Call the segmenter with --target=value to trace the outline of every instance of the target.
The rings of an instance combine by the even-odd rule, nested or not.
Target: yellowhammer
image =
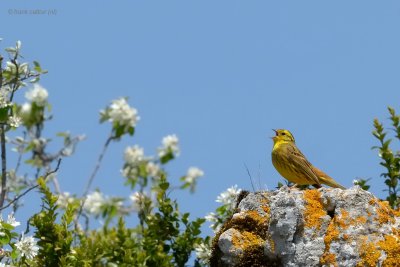
[[[346,189],[339,184],[332,178],[311,164],[296,146],[294,137],[288,130],[278,129],[279,130],[274,130],[276,135],[272,137],[274,144],[272,151],[272,162],[277,171],[287,180],[298,185],[312,185],[317,188],[320,188],[322,184],[337,188]]]

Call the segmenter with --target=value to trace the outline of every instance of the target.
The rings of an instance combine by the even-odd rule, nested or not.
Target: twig
[[[262,190],[263,188],[261,182],[261,172],[260,174],[261,166],[260,162],[259,160],[258,171],[258,184],[259,190]]]
[[[77,227],[79,218],[81,215],[82,214],[84,205],[86,201],[86,197],[88,194],[92,183],[99,169],[104,156],[107,149],[110,143],[114,138],[113,134],[112,136],[111,134],[106,141],[103,147],[101,154],[100,154],[96,163],[96,165],[89,179],[84,192],[82,196],[82,202],[80,206],[79,211],[76,218],[75,219],[75,227]]]
[[[14,199],[8,203],[8,204],[3,207],[0,208],[0,212],[1,211],[7,208],[17,201],[22,197],[31,191],[39,186],[39,184],[36,185],[29,188],[25,191],[19,195],[14,197]],[[60,158],[57,163],[57,165],[55,169],[46,173],[44,176],[44,180],[45,179],[50,175],[57,172],[61,163],[61,158]]]
[[[7,175],[6,162],[6,149],[5,130],[5,126],[6,125],[2,124],[0,126],[0,131],[1,153],[2,174],[1,186],[0,201],[0,208],[3,207],[4,202],[6,194]]]
[[[29,74],[19,79],[20,83],[21,82],[33,77],[33,78],[38,77],[42,74],[38,73],[36,74]],[[13,81],[7,81],[9,82],[5,82],[4,85],[4,86],[9,85],[15,82]]]
[[[0,207],[2,207],[4,203],[6,186],[6,157],[5,152],[6,154],[5,145],[5,132],[4,134],[5,128],[3,124],[1,126],[1,148],[2,168],[2,179],[1,184],[2,184],[0,196]],[[0,54],[0,91],[3,86],[3,73],[2,64],[3,58]]]
[[[92,183],[99,169],[103,158],[108,147],[110,143],[114,138],[113,136],[110,136],[105,143],[102,150],[101,154],[100,154],[95,167],[89,179],[85,190],[83,196],[84,197],[87,195],[90,189]]]
[[[3,84],[3,71],[2,66],[3,58],[1,54],[0,56],[0,88],[2,88]]]
[[[13,81],[13,86],[10,97],[10,102],[14,101],[13,100],[14,94],[17,90],[19,86],[19,77],[20,79],[19,74],[19,67],[17,63],[18,53],[19,52],[17,52],[14,57],[15,58],[10,61],[14,64],[16,72],[15,73],[15,79]],[[11,113],[13,112],[11,108]]]
[[[57,177],[54,177],[52,180],[54,186],[57,193],[57,194],[61,194],[62,191],[61,190],[60,185],[58,181]]]
[[[248,175],[250,179],[251,184],[253,191],[254,193],[255,191],[255,190],[252,177],[251,176],[249,169],[245,163],[244,164],[244,165],[248,174]]]
[[[23,152],[22,151],[18,151],[19,153],[18,152],[18,157],[15,169],[15,173],[17,173],[19,169],[21,163],[22,157]],[[24,130],[23,135],[23,139],[24,141],[26,137],[26,133]],[[22,145],[24,144],[23,142]]]

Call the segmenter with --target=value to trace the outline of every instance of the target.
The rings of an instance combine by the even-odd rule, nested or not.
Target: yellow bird
[[[274,130],[276,135],[272,137],[274,144],[272,151],[272,162],[276,170],[286,179],[296,185],[312,185],[317,188],[320,188],[322,184],[337,188],[346,189],[342,185],[338,184],[335,180],[311,164],[296,146],[294,138],[290,131],[282,129]]]

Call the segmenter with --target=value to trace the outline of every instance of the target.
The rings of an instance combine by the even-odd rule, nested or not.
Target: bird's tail
[[[343,189],[343,190],[346,189],[346,188],[338,183],[332,178],[322,171],[315,167],[313,167],[313,170],[317,175],[320,181],[320,183],[327,185],[331,187]]]
[[[327,177],[321,176],[320,175],[319,179],[322,184],[325,184],[331,187],[343,189],[343,190],[346,189],[346,188],[338,183],[332,178],[328,176]]]

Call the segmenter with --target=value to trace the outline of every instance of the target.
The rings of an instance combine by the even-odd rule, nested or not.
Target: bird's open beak
[[[275,136],[269,138],[274,139],[275,138],[277,134],[277,130],[273,129],[271,129],[275,132]]]

